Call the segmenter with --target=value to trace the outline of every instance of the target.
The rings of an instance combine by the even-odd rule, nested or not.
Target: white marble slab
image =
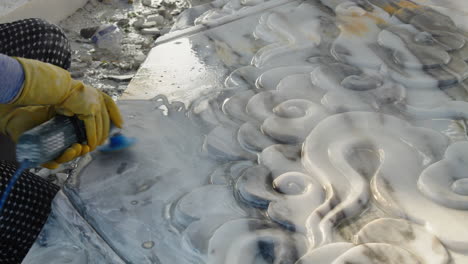
[[[466,119],[467,115],[468,35],[460,24],[440,10],[454,7],[434,2],[427,6],[408,1],[386,0],[353,1],[324,0],[286,2],[272,8],[268,2],[246,9],[236,9],[228,16],[205,17],[204,26],[175,33],[155,47],[132,84],[121,106],[127,120],[126,134],[140,138],[135,149],[109,156],[95,153],[91,162],[67,186],[66,193],[83,216],[122,258],[129,263],[411,263],[468,264],[468,191],[466,174],[468,154]]]

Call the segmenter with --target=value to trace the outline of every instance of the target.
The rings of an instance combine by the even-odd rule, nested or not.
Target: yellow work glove
[[[17,142],[20,136],[25,132],[47,121],[56,115],[54,107],[50,106],[26,106],[24,107],[12,105],[0,105],[0,132],[10,137],[13,141]],[[68,149],[59,157],[55,160],[42,165],[47,168],[52,169],[58,167],[60,163],[64,163],[75,159],[76,158],[89,152],[89,146],[79,144],[75,144]]]
[[[37,106],[21,107],[13,105],[5,105],[1,104],[0,107],[0,132],[10,137],[13,141],[17,142],[22,133],[35,127],[41,124],[50,119],[55,115],[53,107],[49,106]]]
[[[122,127],[123,121],[119,110],[112,98],[96,89],[85,85],[81,82],[72,79],[69,72],[58,67],[50,64],[28,59],[16,58],[22,64],[25,74],[25,81],[21,93],[17,99],[12,102],[13,105],[27,106],[34,105],[49,105],[54,106],[56,113],[62,115],[71,116],[75,115],[84,122],[86,130],[87,143],[91,152],[99,145],[103,144],[109,135],[111,121],[117,127]]]

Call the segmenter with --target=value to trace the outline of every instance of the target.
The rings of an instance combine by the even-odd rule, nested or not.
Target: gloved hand
[[[54,107],[50,106],[29,106],[23,107],[12,105],[0,105],[0,132],[10,137],[13,141],[17,142],[21,134],[45,122],[54,117],[56,113]],[[68,149],[59,157],[55,160],[42,165],[45,167],[51,169],[58,167],[60,163],[65,163],[89,152],[90,150],[87,145],[82,145],[77,143]]]
[[[122,117],[118,108],[112,99],[107,95],[91,87],[85,85],[81,82],[72,79],[69,72],[53,65],[33,60],[19,58],[15,58],[22,64],[25,74],[25,81],[20,96],[10,104],[22,106],[41,105],[49,105],[54,106],[56,113],[63,115],[70,116],[76,115],[79,119],[83,120],[86,127],[87,143],[91,152],[99,145],[103,144],[109,135],[110,125],[111,121],[116,126],[121,128],[123,123]]]
[[[10,137],[13,141],[17,142],[22,133],[39,125],[50,119],[55,115],[54,110],[52,106],[37,106],[21,107],[13,105],[0,105],[0,132]]]

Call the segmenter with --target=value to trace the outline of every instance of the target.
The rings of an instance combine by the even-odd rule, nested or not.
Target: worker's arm
[[[20,63],[15,59],[0,53],[0,132],[9,136],[15,141],[17,141],[18,137],[24,132],[44,122],[53,117],[54,113],[52,106],[38,106],[20,107],[9,104],[18,97],[22,89],[24,83],[25,75],[24,71]]]
[[[94,88],[85,85],[81,82],[72,79],[69,72],[51,64],[20,58],[14,58],[20,65],[25,78],[19,91],[9,86],[8,90],[16,90],[4,101],[9,103],[0,107],[0,130],[16,140],[25,131],[46,121],[56,114],[71,116],[75,115],[85,123],[87,139],[86,145],[77,144],[72,148],[66,151],[56,162],[60,163],[70,160],[77,156],[93,150],[108,138],[111,122],[118,127],[122,126],[123,121],[119,111],[112,98]],[[54,163],[48,167],[54,167],[58,165]]]
[[[5,104],[9,103],[15,99],[21,90],[24,80],[24,72],[22,67],[20,63],[16,60],[12,58],[2,54],[0,54],[0,104]]]

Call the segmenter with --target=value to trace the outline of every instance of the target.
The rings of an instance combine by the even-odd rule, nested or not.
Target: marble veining
[[[92,264],[107,263],[124,264],[125,262],[96,234],[94,230],[76,211],[64,193],[60,191],[54,200],[52,206],[52,213],[49,218],[35,243],[22,263],[27,264],[43,263],[60,264],[66,263],[75,264]]]
[[[352,243],[342,242],[328,244],[318,249],[310,251],[297,262],[301,264],[324,263],[333,263],[333,264],[354,262],[361,263],[429,263],[434,264],[445,263],[449,263],[450,259],[448,252],[439,240],[428,232],[423,227],[401,219],[387,218],[383,218],[373,221],[366,225],[356,234]]]

